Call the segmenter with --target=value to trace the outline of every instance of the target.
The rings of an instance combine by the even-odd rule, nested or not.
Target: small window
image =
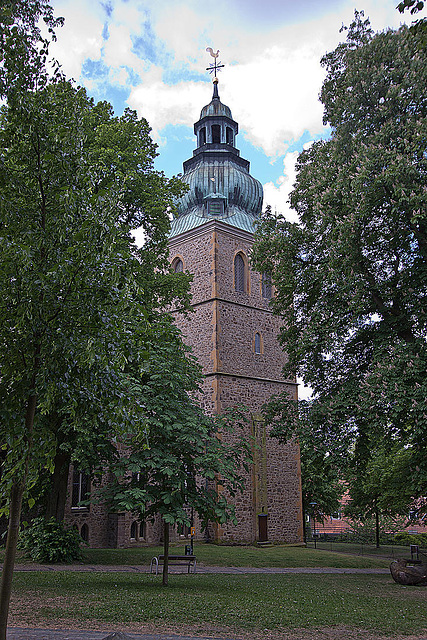
[[[177,258],[173,261],[172,266],[172,267],[175,273],[182,273],[183,271],[183,263],[181,259],[179,258]]]
[[[263,273],[262,276],[262,297],[266,299],[271,299],[272,295],[272,288],[271,277],[269,274]]]
[[[137,539],[138,525],[137,521],[133,521],[131,525],[130,532],[130,537],[132,540],[136,540]]]
[[[221,129],[220,125],[212,125],[211,129],[212,133],[212,143],[220,143],[221,141]]]
[[[201,146],[205,144],[206,142],[206,128],[204,127],[202,127],[199,132],[199,146]]]
[[[216,200],[208,200],[208,215],[213,216],[219,216],[223,215],[224,211],[224,204],[223,200],[219,199],[214,199]]]
[[[235,290],[239,292],[245,292],[245,262],[241,254],[237,254],[234,261],[234,280]]]
[[[87,523],[83,524],[80,531],[80,535],[84,542],[88,543],[89,541],[89,528],[87,524],[85,524]]]
[[[261,354],[262,352],[261,341],[261,337],[260,333],[257,332],[255,335],[254,342],[254,350],[255,354]]]
[[[86,507],[81,507],[80,502],[88,499],[89,495],[89,477],[84,472],[74,471],[73,474],[72,499],[72,503],[71,504],[72,508],[84,508]]]
[[[233,138],[234,138],[233,134],[233,130],[229,127],[227,127],[226,130],[226,143],[232,145],[233,145]]]

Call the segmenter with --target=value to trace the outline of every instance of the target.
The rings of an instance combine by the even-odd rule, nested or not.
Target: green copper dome
[[[253,231],[254,223],[262,210],[263,190],[261,183],[249,174],[250,165],[248,161],[240,157],[240,152],[235,146],[235,139],[238,132],[238,124],[232,118],[231,110],[221,102],[218,93],[216,78],[212,101],[201,110],[200,119],[194,126],[198,145],[191,158],[183,163],[184,172],[182,180],[190,186],[189,190],[178,203],[177,216],[172,222],[171,237],[214,218],[243,229]]]
[[[211,116],[224,116],[232,119],[232,116],[230,108],[222,103],[218,98],[213,98],[212,101],[201,110],[200,119],[201,121],[204,117]]]

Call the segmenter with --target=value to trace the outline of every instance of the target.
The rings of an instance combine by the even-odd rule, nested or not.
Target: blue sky
[[[182,162],[191,155],[195,145],[193,123],[198,120],[201,108],[210,101],[212,93],[211,78],[205,69],[213,59],[206,51],[207,46],[220,50],[220,59],[226,66],[219,75],[221,100],[230,107],[240,130],[237,142],[243,156],[251,161],[251,173],[264,184],[265,204],[271,204],[274,209],[293,217],[286,201],[295,176],[294,168],[297,155],[304,145],[328,133],[322,123],[322,106],[317,99],[325,73],[320,64],[321,55],[334,48],[344,36],[338,29],[351,21],[355,6],[353,0],[218,0],[210,2],[195,0],[51,0],[57,15],[65,16],[65,25],[58,33],[58,40],[53,51],[67,75],[83,85],[96,100],[107,99],[113,104],[116,114],[121,114],[128,105],[149,121],[160,154],[155,166],[170,176],[182,172]],[[411,22],[410,14],[401,15],[395,8],[398,0],[361,0],[357,7],[369,16],[374,29],[396,28],[404,20]]]

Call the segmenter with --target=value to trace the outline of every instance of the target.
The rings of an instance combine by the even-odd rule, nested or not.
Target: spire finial
[[[210,72],[208,73],[214,74],[213,82],[214,86],[213,98],[219,98],[218,91],[218,80],[217,73],[225,66],[220,62],[216,62],[219,55],[219,49],[215,54],[211,47],[207,47],[206,50],[214,59],[214,63],[210,63],[209,67],[205,69]]]

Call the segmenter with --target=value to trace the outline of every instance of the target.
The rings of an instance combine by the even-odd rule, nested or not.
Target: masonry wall
[[[302,542],[302,520],[299,448],[295,442],[282,445],[268,435],[268,426],[257,421],[262,406],[273,394],[285,392],[296,398],[296,386],[293,380],[284,381],[281,372],[286,357],[277,341],[281,320],[272,314],[268,301],[262,297],[261,276],[249,268],[244,292],[235,291],[233,267],[236,254],[241,253],[247,263],[253,241],[253,235],[216,220],[170,240],[170,257],[172,262],[177,256],[183,261],[184,269],[194,274],[192,289],[194,313],[184,316],[177,314],[176,321],[203,367],[206,376],[202,404],[210,413],[222,413],[226,408],[242,404],[248,408],[247,438],[258,440],[254,450],[255,463],[247,479],[244,493],[235,500],[238,526],[228,525],[216,528],[216,536],[219,541],[231,543],[251,543],[260,537],[259,516],[267,518],[268,540],[279,542]],[[261,354],[254,353],[254,338],[257,331],[261,336]]]

